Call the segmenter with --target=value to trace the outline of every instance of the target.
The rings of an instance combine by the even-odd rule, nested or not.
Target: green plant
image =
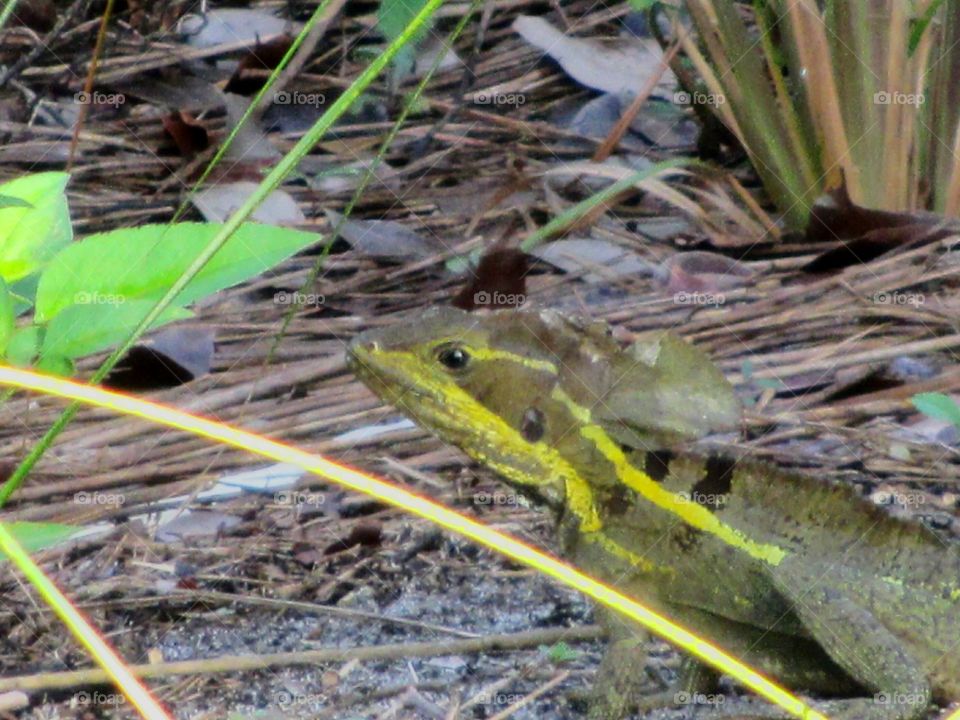
[[[954,80],[960,70],[960,17],[940,0],[852,2],[837,0],[756,0],[750,5],[719,0],[689,0],[685,3],[700,42],[681,28],[679,14],[672,10],[675,31],[705,90],[692,98],[709,108],[741,142],[770,196],[790,226],[804,228],[813,201],[844,176],[851,199],[863,205],[894,210],[930,209],[955,216],[960,210],[960,89]]]
[[[566,643],[561,641],[549,646],[542,646],[539,648],[542,655],[552,664],[556,665],[573,661],[577,659],[580,654]]]
[[[191,255],[175,239],[184,225],[165,228],[170,233],[156,240],[172,252],[143,256],[148,260],[167,260],[162,272],[174,272],[179,249],[188,260],[175,279],[157,292],[156,277],[135,287],[148,301],[146,311],[125,335],[111,355],[90,378],[90,384],[98,384],[146,328],[160,324],[172,309],[182,308],[192,296],[238,282],[237,275],[245,272],[242,252],[235,258],[230,251],[231,240],[237,243],[236,250],[245,250],[253,242],[251,257],[263,256],[262,247],[257,247],[265,238],[256,225],[243,222],[258,204],[271,193],[365,89],[390,60],[433,15],[443,0],[427,0],[422,10],[325,113],[287,155],[277,165],[242,206],[224,224],[201,226],[212,231],[201,238],[199,252]],[[73,633],[145,716],[164,717],[164,712],[93,630],[28,556],[4,523],[0,523],[0,551],[9,557]],[[0,338],[11,341],[17,339],[24,357],[37,352],[42,359],[48,323],[60,313],[69,312],[77,303],[49,281],[38,303],[43,321],[36,318],[30,329],[16,335],[13,322],[1,325]],[[80,405],[72,403],[0,488],[0,508],[13,494],[39,459],[74,416]],[[310,31],[323,17],[332,2],[322,0],[311,18],[237,126],[252,113]],[[0,322],[16,314],[12,309],[15,298],[0,281]],[[100,258],[108,257],[96,243],[64,262],[91,262],[100,250]],[[26,202],[0,192],[0,209],[32,206]],[[27,294],[30,307],[42,279],[33,274]],[[256,232],[246,246],[234,239],[248,231]],[[216,163],[240,127],[227,138],[211,165]],[[146,246],[149,235],[140,238],[146,253],[158,252],[156,246]],[[317,240],[317,236],[298,233],[308,244]],[[140,227],[140,231],[163,233],[163,229]],[[276,238],[278,246],[289,239],[296,246],[291,237]],[[15,3],[8,3],[3,14],[5,18]],[[113,238],[115,247],[126,244]],[[105,272],[94,264],[89,269]],[[229,257],[238,262],[220,262]]]
[[[45,172],[20,177],[0,185],[0,196],[4,200],[0,205],[0,277],[7,283],[15,283],[35,273],[58,251],[69,243],[73,237],[66,197],[64,191],[69,177],[66,173],[54,172]]]
[[[26,522],[12,522],[5,525],[20,545],[28,552],[32,552],[53,546],[70,538],[84,528],[56,523]],[[7,560],[0,553],[0,566]]]
[[[942,393],[933,392],[916,394],[911,400],[917,410],[931,418],[950,422],[960,429],[960,405],[951,397]]]
[[[402,33],[426,4],[426,0],[381,0],[378,8],[377,19],[377,27],[387,40],[392,42]],[[396,88],[402,79],[411,73],[414,67],[416,47],[430,29],[433,23],[425,23],[419,27],[409,42],[398,51],[393,60],[390,75],[390,81],[391,87]]]
[[[18,366],[32,365],[52,373],[70,374],[74,359],[115,346],[126,338],[222,228],[220,224],[184,223],[171,226],[155,225],[121,229],[91,236],[70,245],[72,235],[64,190],[68,176],[61,173],[45,173],[16,180],[0,187],[0,195],[23,200],[30,205],[0,208],[0,351],[8,362]],[[196,275],[150,326],[155,327],[192,315],[185,306],[214,292],[253,277],[321,239],[316,234],[246,222]],[[32,322],[16,325],[16,315],[33,307]],[[9,290],[7,283],[17,281],[22,294]]]

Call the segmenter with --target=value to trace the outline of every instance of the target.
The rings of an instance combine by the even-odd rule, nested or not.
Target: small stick
[[[597,624],[574,628],[561,628],[494,635],[451,642],[428,642],[391,644],[344,649],[332,648],[309,651],[221,657],[212,659],[132,665],[128,668],[136,677],[155,678],[206,673],[218,673],[257,670],[290,665],[312,665],[325,662],[396,660],[414,657],[430,657],[527,648],[563,641],[574,642],[594,640],[603,636],[604,632]],[[29,691],[72,688],[79,686],[105,684],[109,682],[109,676],[100,668],[79,671],[59,672],[0,678],[0,693],[14,690]]]

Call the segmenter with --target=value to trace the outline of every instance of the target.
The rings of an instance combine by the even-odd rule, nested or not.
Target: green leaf
[[[541,654],[545,655],[550,662],[554,664],[558,664],[575,660],[579,654],[564,642],[561,641],[551,646],[540,646]]]
[[[0,356],[4,353],[12,335],[15,329],[15,302],[8,289],[5,282],[0,277]]]
[[[0,195],[0,209],[10,207],[32,208],[33,207],[32,203],[17,197],[6,195]]]
[[[33,274],[13,283],[9,284],[9,290],[15,301],[14,306],[16,316],[21,316],[33,308],[36,291],[39,280],[39,274]]]
[[[39,358],[35,365],[35,369],[51,375],[63,377],[69,377],[73,375],[75,371],[75,366],[71,359],[61,355],[54,355],[48,354]]]
[[[36,297],[36,317],[38,321],[48,321],[69,306],[90,302],[91,298],[111,298],[128,302],[145,299],[157,301],[222,227],[218,223],[182,223],[169,228],[164,225],[149,225],[133,229],[123,229],[91,236],[62,250],[42,273]],[[245,223],[229,240],[174,301],[176,305],[184,305],[255,276],[297,252],[321,240],[317,234],[255,223]]]
[[[68,539],[85,528],[62,524],[18,521],[19,522],[6,523],[6,527],[27,552],[33,552],[54,546]],[[0,561],[6,561],[6,557],[0,554]]]
[[[911,401],[918,411],[932,418],[949,422],[960,428],[960,405],[952,398],[942,393],[921,393],[914,396]]]
[[[390,43],[396,39],[410,22],[422,9],[426,4],[426,0],[381,0],[377,17],[377,27]],[[430,28],[430,24],[426,24],[414,34],[411,42],[399,50],[393,59],[394,79],[397,80],[411,73],[414,67],[416,46]]]
[[[40,353],[41,359],[38,367],[56,373],[60,358],[72,359],[103,350],[117,344],[129,335],[155,304],[153,300],[125,300],[121,302],[71,305],[55,316],[50,322],[46,330]],[[181,307],[171,306],[150,326],[154,328],[167,323],[192,316],[191,312]]]
[[[0,207],[0,276],[10,283],[37,271],[73,238],[67,202],[64,189],[70,176],[65,173],[47,172],[22,177],[0,185],[0,195],[19,200],[26,204]]]
[[[458,275],[466,273],[477,266],[485,248],[479,247],[471,251],[469,254],[452,257],[446,261],[445,266],[447,271]]]
[[[776,378],[759,378],[754,381],[756,386],[764,389],[779,390],[784,388],[785,386],[784,382]]]
[[[912,57],[917,48],[924,33],[929,26],[934,16],[937,12],[942,4],[944,0],[934,0],[926,9],[922,17],[918,20],[910,22],[912,26],[908,43],[908,58]]]
[[[35,325],[31,325],[15,330],[9,341],[6,350],[6,358],[10,364],[16,367],[30,367],[38,353],[41,336],[41,328]]]

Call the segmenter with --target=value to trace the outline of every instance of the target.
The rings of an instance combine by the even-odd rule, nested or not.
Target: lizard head
[[[347,352],[350,368],[374,392],[420,424],[517,485],[527,487],[556,508],[563,504],[570,478],[604,482],[602,468],[596,460],[596,433],[601,432],[612,442],[633,448],[650,449],[713,430],[736,420],[736,401],[730,386],[706,356],[676,337],[666,336],[652,344],[624,349],[611,335],[606,325],[567,317],[549,310],[468,313],[452,308],[435,308],[407,322],[362,333],[352,341]]]
[[[537,313],[507,311],[488,314],[471,314],[452,308],[435,308],[406,323],[365,332],[353,339],[346,354],[350,368],[370,389],[421,425],[515,483],[529,488],[550,504],[559,506],[563,500],[564,475],[570,470],[551,446],[544,404],[558,380],[558,358],[552,344],[544,342],[542,320]]]

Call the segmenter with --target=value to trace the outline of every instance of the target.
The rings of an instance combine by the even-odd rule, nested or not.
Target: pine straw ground
[[[308,478],[299,489],[324,495],[325,503],[297,508],[253,493],[209,507],[189,500],[226,473],[263,465],[257,459],[139,421],[84,410],[5,511],[5,519],[116,524],[111,533],[41,554],[46,569],[132,663],[257,656],[265,667],[216,673],[216,662],[156,678],[151,685],[177,716],[220,717],[229,710],[278,716],[363,717],[469,717],[574,717],[564,691],[586,685],[599,655],[589,607],[581,598],[413,518]],[[525,105],[501,109],[470,105],[436,132],[426,151],[418,144],[457,96],[460,72],[446,71],[430,86],[428,113],[414,118],[389,156],[400,183],[375,185],[363,196],[356,217],[397,219],[445,246],[444,252],[388,264],[338,243],[315,289],[326,302],[296,315],[270,367],[263,365],[287,306],[272,301],[275,291],[298,289],[317,253],[296,257],[265,277],[205,302],[193,323],[217,328],[213,373],[150,398],[233,423],[390,477],[534,542],[553,548],[547,521],[536,509],[473,502],[501,487],[494,478],[420,430],[396,431],[360,442],[338,435],[395,417],[344,369],[343,345],[362,328],[415,320],[425,307],[448,302],[464,282],[444,269],[444,260],[501,237],[516,237],[554,213],[539,173],[562,161],[588,158],[597,147],[543,121],[554,105],[589,96],[508,29],[514,13],[550,11],[548,3],[496,4],[476,66],[475,90],[500,86],[526,93]],[[891,511],[919,513],[944,532],[954,532],[960,454],[955,447],[903,439],[913,393],[960,389],[956,238],[921,244],[828,277],[807,277],[798,270],[814,253],[800,243],[757,237],[744,258],[755,277],[715,307],[680,304],[649,276],[596,282],[537,263],[527,281],[529,303],[578,311],[635,332],[672,327],[713,355],[744,397],[754,398],[741,446],[763,457],[857,485],[866,493],[909,490],[913,504]],[[186,161],[164,150],[159,108],[142,102],[122,116],[89,119],[69,192],[78,234],[167,219],[181,199]],[[0,689],[32,689],[33,717],[125,717],[110,689],[84,678],[42,675],[90,667],[88,660],[31,592],[9,574],[2,589],[0,675],[33,679],[0,680]],[[635,230],[664,217],[684,222],[677,211],[650,197],[634,198],[596,220],[591,234],[661,261],[705,242],[699,231],[655,241]],[[59,402],[19,395],[0,408],[0,457],[18,460],[60,412]],[[57,168],[67,137],[14,115],[5,121],[5,176],[25,171],[44,152]],[[80,63],[91,45],[65,39],[58,58],[42,53],[19,77],[21,95],[79,89],[63,63]],[[172,499],[180,510],[211,509],[234,521],[221,533],[159,543],[150,519]],[[321,210],[342,208],[350,193],[323,194],[293,182],[287,186],[318,232],[330,230]],[[323,151],[345,161],[384,132],[385,124],[346,125]],[[150,44],[116,41],[103,68],[153,68]],[[577,28],[585,34],[609,32],[627,7],[616,4],[591,12]],[[369,654],[296,665],[285,653],[368,647]],[[327,89],[357,70],[337,55],[337,72],[304,73],[302,87]],[[337,42],[356,40],[372,22],[368,7],[337,25]],[[547,664],[536,648],[563,640],[578,652],[567,663]],[[920,306],[879,305],[870,298],[897,291],[923,294]],[[82,504],[76,494],[99,492],[121,498],[119,504]],[[510,637],[520,649],[475,654]],[[573,21],[592,3],[571,3],[563,9]],[[665,652],[656,664],[669,670],[676,658]],[[273,135],[277,148],[290,147],[290,136]],[[82,363],[82,376],[96,366],[97,358]],[[523,189],[508,199],[502,188]],[[653,159],[670,156],[654,146]]]

